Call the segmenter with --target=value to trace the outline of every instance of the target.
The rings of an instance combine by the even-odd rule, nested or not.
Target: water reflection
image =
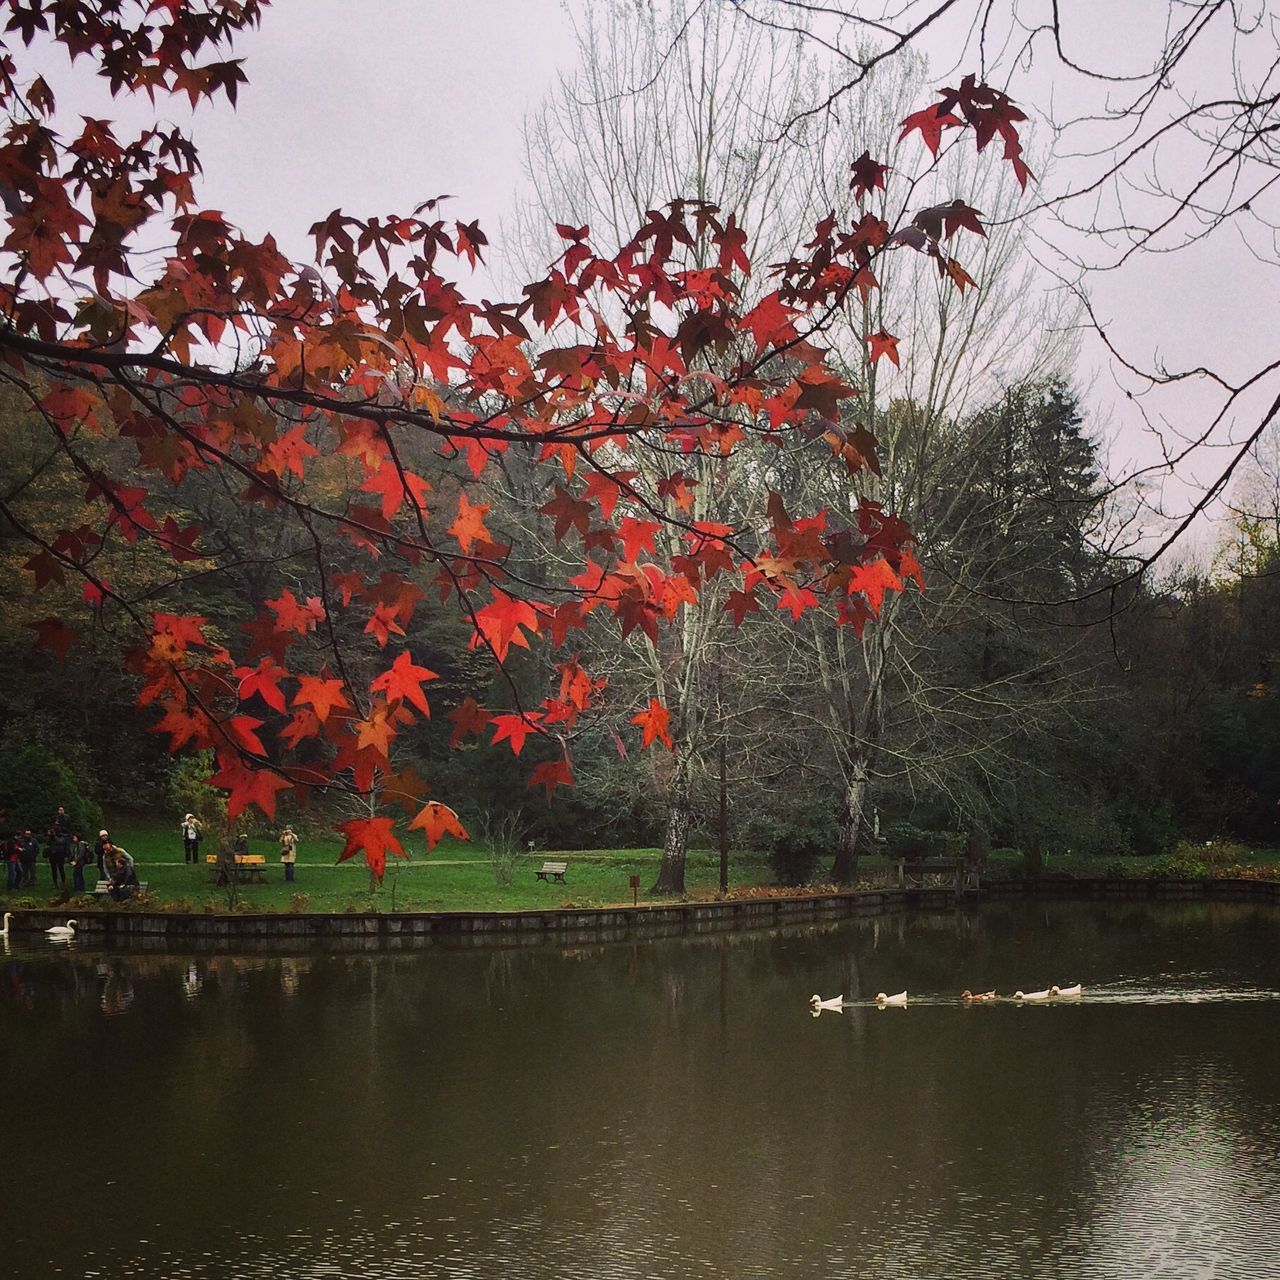
[[[1280,1252],[1277,1078],[1280,919],[1249,905],[1188,903],[997,906],[966,914],[833,923],[760,934],[551,948],[330,955],[132,954],[16,947],[0,964],[0,1037],[7,1078],[60,1082],[7,1117],[5,1139],[32,1186],[114,1186],[109,1231],[94,1215],[24,1216],[5,1233],[9,1274],[164,1277],[727,1276],[899,1277],[1264,1275]],[[957,999],[965,984],[1005,990],[1080,975],[1086,984],[1079,1000],[975,1005]],[[132,1106],[113,1120],[80,1108],[75,1145],[47,1142],[65,1128],[67,1099],[94,1099],[103,1079],[123,1080]],[[813,1020],[808,995],[844,991],[848,1005]],[[907,987],[906,1008],[878,1008],[870,997]]]

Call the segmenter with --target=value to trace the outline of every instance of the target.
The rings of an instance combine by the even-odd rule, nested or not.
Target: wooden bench
[[[266,860],[264,855],[234,855],[236,877],[239,882],[249,881],[259,883],[265,883],[265,864]],[[224,859],[218,855],[206,855],[205,862],[211,869],[211,875],[215,882],[221,883]]]
[[[900,889],[925,887],[925,878],[932,875],[946,877],[957,893],[961,891],[963,883],[962,877],[965,860],[953,858],[946,859],[936,858],[932,859],[916,860],[898,859],[895,863],[897,874],[897,884]]]
[[[109,879],[99,879],[96,883],[93,892],[95,896],[107,895],[110,890],[110,883]],[[136,885],[132,886],[133,893],[139,893],[146,892],[150,885],[146,882],[140,882]]]
[[[567,863],[547,861],[543,864],[542,868],[535,873],[538,880],[548,881],[553,880],[561,882],[565,882],[565,873],[567,869]]]

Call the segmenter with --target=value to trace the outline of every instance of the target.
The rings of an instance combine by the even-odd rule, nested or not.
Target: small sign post
[[[637,874],[632,874],[629,878],[630,884],[633,894],[633,906],[638,906],[638,891],[641,877]]]

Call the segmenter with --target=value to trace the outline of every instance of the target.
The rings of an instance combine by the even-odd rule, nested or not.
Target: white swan
[[[1059,998],[1072,998],[1079,997],[1082,992],[1082,985],[1078,983],[1073,986],[1061,988],[1055,985],[1051,989],[1052,995]]]
[[[827,999],[822,999],[815,993],[810,999],[811,1008],[815,1010],[841,1010],[844,1002],[843,995]]]
[[[47,937],[53,940],[69,940],[73,938],[77,923],[76,919],[69,919],[65,926],[55,926],[48,928],[45,932]]]
[[[1050,999],[1053,993],[1051,989],[1046,989],[1035,992],[1025,993],[1019,991],[1015,992],[1013,999],[1028,1001],[1044,1001]]]
[[[10,931],[10,923],[12,916],[12,912],[5,912],[3,918],[3,925],[0,929],[0,937],[8,939]]]
[[[878,993],[875,998],[876,1003],[882,1005],[906,1005],[908,998],[908,994],[905,990],[899,993],[891,996],[884,993]]]

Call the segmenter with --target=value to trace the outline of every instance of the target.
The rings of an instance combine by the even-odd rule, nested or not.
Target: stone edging
[[[325,914],[203,914],[108,910],[84,913],[78,920],[77,936],[88,942],[146,946],[242,944],[345,948],[441,942],[468,945],[521,945],[544,941],[554,943],[688,935],[875,915],[904,910],[953,910],[957,905],[956,893],[948,888],[870,890],[630,907],[544,909],[517,912]],[[1020,898],[1238,900],[1280,903],[1280,881],[1244,880],[1092,880],[996,881],[963,899],[963,903]],[[42,909],[14,911],[13,934],[39,934],[51,925],[64,923],[68,912]]]

